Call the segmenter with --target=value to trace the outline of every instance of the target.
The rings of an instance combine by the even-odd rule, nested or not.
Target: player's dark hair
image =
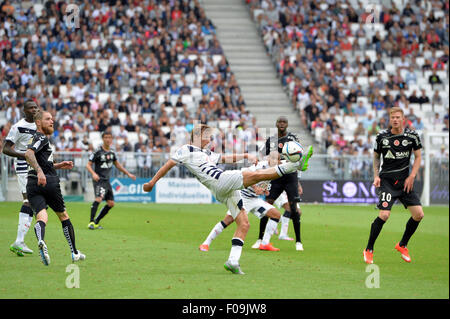
[[[288,122],[288,118],[285,116],[280,116],[278,117],[276,122],[283,121]]]
[[[112,135],[112,133],[108,131],[104,131],[101,136],[103,138],[107,135],[113,136]]]
[[[28,100],[25,102],[24,103],[23,105],[25,109],[26,108],[33,106],[35,104],[37,104],[32,100]]]

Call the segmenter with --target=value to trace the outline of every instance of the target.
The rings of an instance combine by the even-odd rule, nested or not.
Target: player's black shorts
[[[420,200],[416,192],[412,190],[408,193],[403,190],[404,186],[404,180],[393,180],[385,178],[381,178],[380,187],[376,189],[379,199],[377,206],[377,208],[381,210],[386,210],[390,211],[393,205],[396,201],[398,199],[404,206],[406,208],[410,206],[421,206]]]
[[[293,202],[299,197],[298,188],[298,181],[297,172],[293,172],[295,173],[288,174],[272,181],[270,190],[269,195],[266,196],[266,199],[271,199],[276,200],[280,196],[283,191],[286,191],[287,196],[289,202]]]
[[[109,181],[110,180],[100,180],[96,182],[94,180],[93,183],[95,195],[95,197],[101,197],[103,201],[104,200],[114,200],[114,197],[112,187]]]
[[[50,208],[55,212],[60,213],[66,211],[64,200],[61,192],[59,178],[51,176],[53,177],[46,176],[47,185],[43,186],[37,186],[37,178],[31,177],[29,175],[27,185],[27,193],[28,199],[33,210],[36,214],[42,210]]]

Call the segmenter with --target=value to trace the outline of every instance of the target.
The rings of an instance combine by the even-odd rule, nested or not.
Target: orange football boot
[[[407,250],[406,246],[404,247],[400,246],[398,242],[395,247],[395,249],[401,253],[401,257],[404,261],[408,262],[411,262],[411,259],[409,255],[408,248]]]
[[[275,251],[279,251],[280,249],[273,246],[272,243],[270,243],[266,245],[260,244],[259,249],[260,250]]]
[[[373,252],[374,251],[370,250],[365,249],[363,252],[364,259],[365,263],[369,264],[373,264]]]

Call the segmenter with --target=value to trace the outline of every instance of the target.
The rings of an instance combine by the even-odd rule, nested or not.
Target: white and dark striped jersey
[[[261,195],[256,194],[252,186],[250,186],[246,188],[241,190],[241,196],[249,199],[253,198],[257,198]],[[247,168],[243,168],[242,171],[248,170],[253,171],[259,170],[260,169],[264,169],[269,167],[268,161],[261,161],[254,165],[253,165]],[[270,181],[263,181],[255,185],[256,186],[262,187],[263,189],[267,189],[267,187],[270,187]]]
[[[204,185],[209,188],[214,187],[216,183],[223,171],[223,170],[217,166],[221,158],[221,154],[215,153],[206,149],[202,149],[192,145],[186,144],[179,148],[176,152],[172,154],[171,159],[180,164],[182,164]]]
[[[24,119],[20,119],[16,124],[14,124],[11,128],[5,140],[11,141],[14,145],[16,151],[21,152],[26,152],[28,145],[32,140],[33,136],[36,132],[36,125],[33,121],[32,123],[28,122]],[[28,165],[25,159],[15,158],[15,164],[16,174],[27,174],[28,169]]]

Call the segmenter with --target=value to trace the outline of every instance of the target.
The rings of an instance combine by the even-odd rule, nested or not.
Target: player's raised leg
[[[290,173],[300,170],[305,171],[308,167],[308,162],[313,153],[313,149],[311,145],[308,149],[307,155],[303,156],[302,160],[295,162],[288,162],[272,167],[255,171],[242,171],[243,179],[243,184],[245,188],[258,183],[262,181],[273,180]]]
[[[209,251],[209,247],[214,239],[221,234],[224,229],[234,221],[233,217],[229,214],[227,214],[224,219],[215,225],[203,243],[199,246],[199,250],[204,251]]]

